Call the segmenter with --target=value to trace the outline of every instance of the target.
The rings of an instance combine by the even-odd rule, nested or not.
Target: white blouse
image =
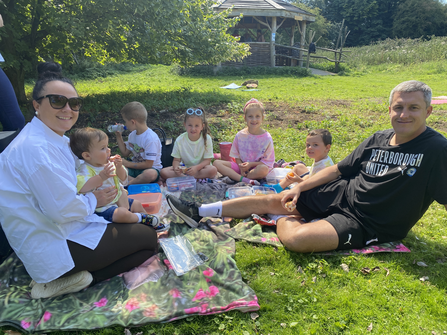
[[[32,278],[39,283],[46,283],[59,277],[73,268],[74,264],[66,240],[75,242],[91,249],[95,249],[104,234],[108,221],[94,214],[97,202],[94,194],[77,195],[75,166],[77,158],[71,152],[68,138],[57,134],[35,117],[19,134],[0,156],[0,222],[10,244]]]

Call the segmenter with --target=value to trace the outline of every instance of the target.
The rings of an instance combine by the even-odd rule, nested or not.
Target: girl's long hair
[[[195,109],[194,108],[190,108],[194,110],[199,109],[202,111],[202,115],[200,115],[200,116],[194,113],[190,115],[185,112],[184,123],[186,123],[187,119],[191,117],[198,117],[201,119],[204,126],[203,127],[202,134],[204,142],[205,148],[206,150],[207,142],[207,134],[210,134],[211,137],[211,132],[206,119],[205,112],[203,108],[200,107]]]

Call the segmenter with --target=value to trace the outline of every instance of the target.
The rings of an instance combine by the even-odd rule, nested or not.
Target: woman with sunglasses
[[[198,179],[213,178],[217,175],[217,169],[210,164],[213,157],[213,146],[208,125],[204,111],[200,108],[188,108],[185,113],[184,120],[184,125],[186,132],[182,134],[176,139],[172,153],[174,159],[171,167],[163,168],[160,172],[161,177],[165,179],[185,175],[193,176]],[[182,161],[185,166],[183,169],[179,166]]]
[[[0,156],[0,174],[2,178],[0,185],[0,221],[11,245],[32,278],[31,287],[31,297],[36,299],[53,297],[68,293],[75,292],[138,266],[154,254],[157,250],[157,234],[153,228],[140,224],[122,224],[110,223],[94,214],[95,208],[109,203],[117,195],[114,187],[81,195],[76,192],[76,166],[79,162],[71,152],[68,138],[64,135],[76,122],[83,102],[70,80],[55,72],[45,72],[36,82],[33,92],[33,104],[36,116],[32,120]]]

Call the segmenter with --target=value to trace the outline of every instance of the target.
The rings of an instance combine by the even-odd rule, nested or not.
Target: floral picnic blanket
[[[166,322],[194,315],[205,315],[237,310],[244,312],[259,310],[256,293],[244,282],[233,258],[235,251],[235,241],[224,233],[229,229],[229,223],[224,223],[219,219],[210,219],[200,223],[199,229],[191,229],[172,213],[162,218],[171,224],[170,236],[183,235],[190,241],[195,251],[205,254],[210,260],[181,276],[176,276],[164,254],[160,253],[161,264],[166,264],[165,272],[157,282],[147,282],[132,290],[127,289],[122,278],[118,276],[77,293],[60,296],[55,298],[34,300],[30,298],[30,290],[28,286],[31,280],[20,260],[13,253],[0,267],[0,326],[10,325],[26,332],[46,332],[60,330],[81,330],[102,328],[114,325],[129,326],[139,326],[153,322]]]
[[[269,244],[277,247],[281,247],[283,246],[276,234],[276,227],[272,226],[261,226],[249,218],[241,222],[233,228],[226,230],[225,233],[235,239],[239,239],[248,241],[254,243]],[[325,255],[348,255],[353,253],[358,254],[367,254],[381,252],[412,252],[408,248],[399,241],[386,243],[368,246],[361,249],[342,250],[318,253],[316,254]]]

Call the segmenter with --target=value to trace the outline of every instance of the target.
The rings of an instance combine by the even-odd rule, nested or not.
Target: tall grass
[[[346,48],[346,57],[341,58],[347,63],[341,64],[340,71],[365,69],[368,66],[413,65],[429,62],[437,62],[437,68],[441,72],[447,71],[447,66],[438,63],[447,59],[447,36],[437,37],[434,36],[429,39],[417,38],[419,39],[388,39],[376,42],[366,46],[351,48]],[[323,59],[311,59],[311,66],[332,71],[334,70],[335,64]],[[318,50],[317,55],[334,59],[334,53],[325,51]]]

